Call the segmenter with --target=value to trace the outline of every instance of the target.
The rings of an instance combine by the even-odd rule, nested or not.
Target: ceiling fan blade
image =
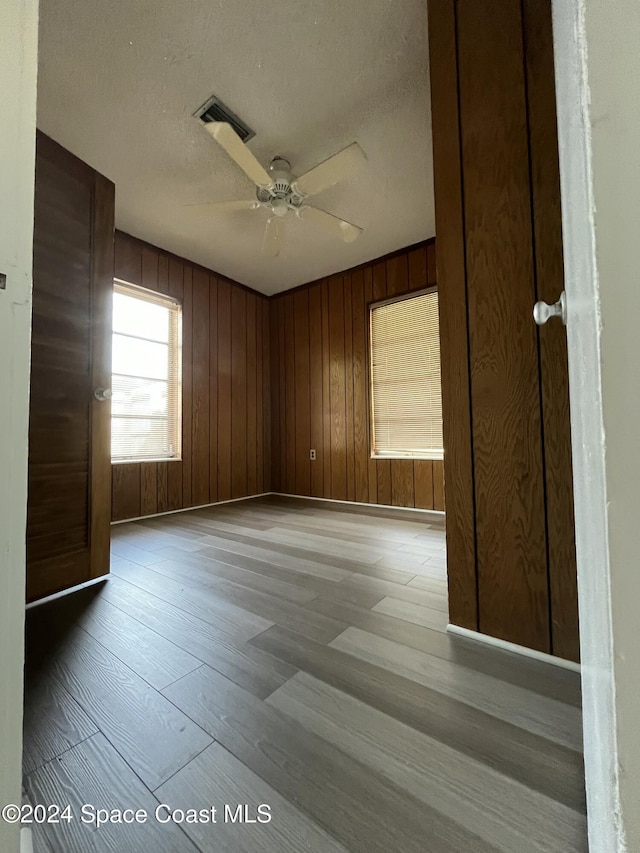
[[[355,142],[313,168],[293,182],[292,189],[304,196],[312,195],[331,186],[347,177],[366,161],[366,157],[359,144]]]
[[[263,254],[269,257],[277,257],[280,253],[282,247],[283,233],[283,220],[274,216],[267,221],[262,249]]]
[[[210,122],[205,125],[205,129],[218,143],[254,183],[261,187],[271,187],[273,183],[267,172],[229,124],[225,122]]]
[[[255,200],[238,200],[236,201],[198,203],[186,205],[185,207],[196,212],[215,213],[221,213],[245,210],[257,209],[261,205]]]
[[[315,207],[306,206],[300,209],[300,216],[304,219],[319,223],[347,243],[353,242],[359,237],[363,229],[357,226],[331,214]]]

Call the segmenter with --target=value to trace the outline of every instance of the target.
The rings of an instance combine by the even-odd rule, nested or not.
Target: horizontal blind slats
[[[443,458],[439,325],[437,291],[432,291],[397,301],[372,307],[370,314],[371,352],[371,381],[373,428],[373,453],[382,456],[423,456],[433,458]]]

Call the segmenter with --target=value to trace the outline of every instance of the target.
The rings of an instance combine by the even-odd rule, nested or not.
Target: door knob
[[[95,389],[94,393],[94,397],[99,401],[103,402],[112,399],[112,390],[108,388],[104,388],[100,387]]]
[[[533,316],[537,325],[544,325],[551,317],[559,317],[566,326],[566,301],[565,292],[563,291],[560,296],[559,300],[555,303],[551,305],[543,301],[539,301],[535,303],[533,311]]]

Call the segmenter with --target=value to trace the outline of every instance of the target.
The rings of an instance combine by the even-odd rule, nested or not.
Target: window
[[[370,368],[372,457],[443,459],[441,388],[437,290],[433,289],[404,298],[378,303],[370,307]]]
[[[135,461],[180,458],[181,448],[181,305],[170,297],[116,280],[114,284],[113,310],[112,413],[112,461]]]

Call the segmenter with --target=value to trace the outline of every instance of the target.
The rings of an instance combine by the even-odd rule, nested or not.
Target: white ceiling
[[[94,0],[41,0],[38,123],[42,130],[116,183],[116,227],[266,293],[274,293],[355,265],[434,235],[434,221],[426,11],[423,0]],[[266,215],[261,209],[214,216],[190,211],[187,204],[254,197],[255,187],[207,134],[192,113],[215,93],[257,133],[248,146],[265,166],[276,153],[287,158],[298,175],[356,139],[367,154],[367,165],[355,176],[315,196],[312,203],[365,228],[357,242],[345,245],[309,222],[287,218],[284,250],[277,259],[265,259],[260,252]]]

